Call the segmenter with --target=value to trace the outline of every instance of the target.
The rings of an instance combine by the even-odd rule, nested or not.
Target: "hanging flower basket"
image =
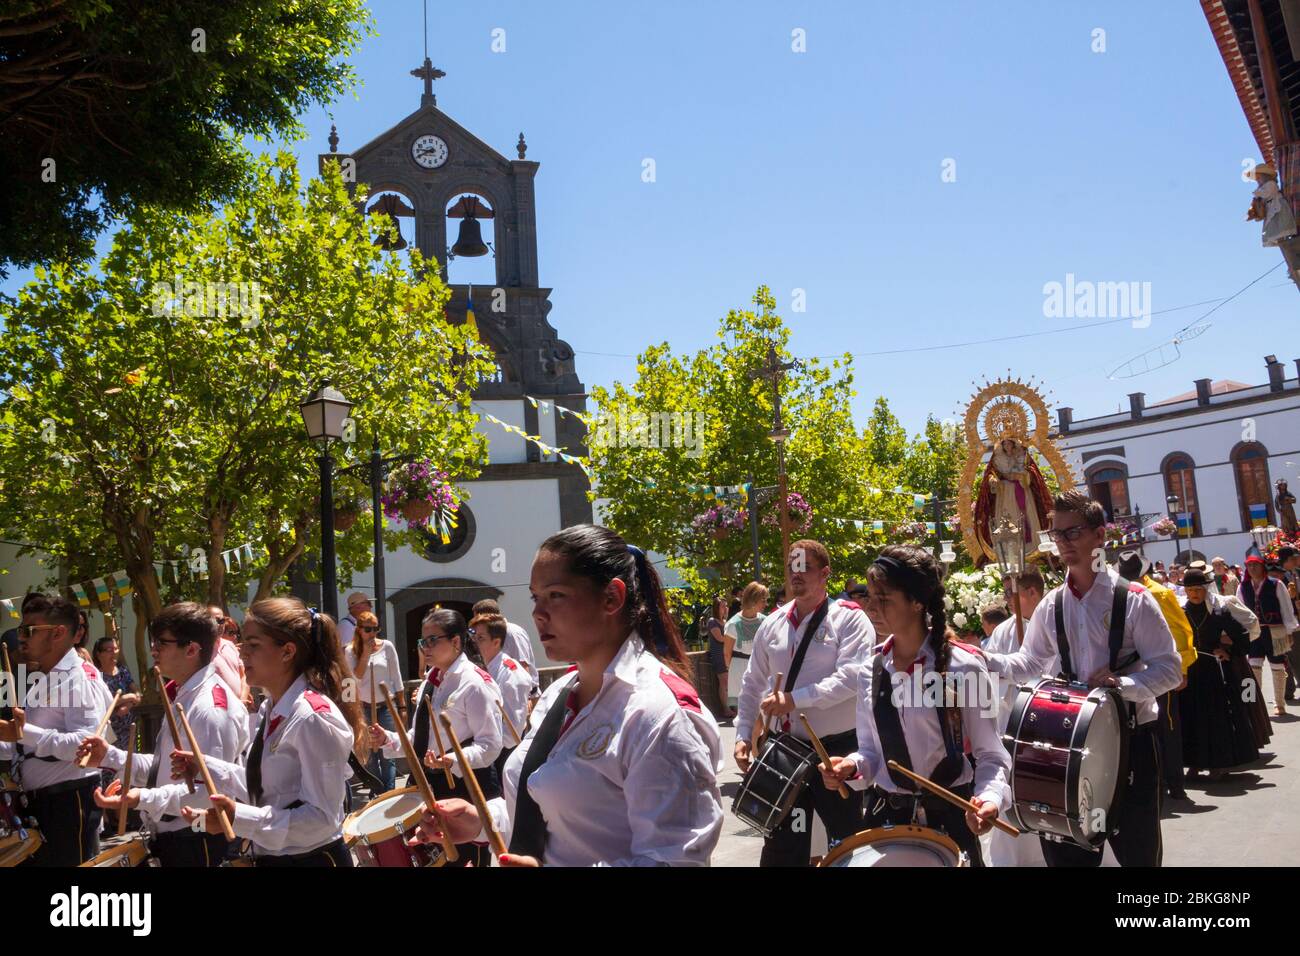
[[[334,523],[335,531],[341,533],[349,531],[356,523],[360,516],[360,509],[355,503],[350,502],[335,505],[334,516]]]
[[[697,534],[706,534],[716,541],[726,540],[732,531],[743,529],[748,519],[748,512],[744,509],[738,509],[725,505],[716,505],[692,519],[691,528]]]
[[[459,497],[447,474],[434,469],[430,461],[426,459],[401,465],[390,474],[386,490],[381,500],[385,516],[395,519],[401,516],[411,528],[425,528],[433,514],[453,512],[459,508]]]
[[[1151,526],[1151,530],[1157,534],[1163,536],[1169,536],[1176,535],[1179,530],[1178,525],[1171,519],[1167,517],[1162,517]]]
[[[789,529],[792,534],[801,534],[807,531],[811,524],[812,518],[812,509],[801,495],[797,493],[788,493],[785,505]],[[779,510],[773,509],[763,516],[762,522],[765,526],[779,528],[781,523]]]

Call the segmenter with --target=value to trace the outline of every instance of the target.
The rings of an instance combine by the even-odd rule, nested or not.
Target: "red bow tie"
[[[179,688],[175,680],[171,680],[166,683],[164,689],[170,701],[175,701]]]
[[[438,668],[434,668],[429,672],[428,683],[434,687],[438,687],[442,682],[442,678],[440,670]]]

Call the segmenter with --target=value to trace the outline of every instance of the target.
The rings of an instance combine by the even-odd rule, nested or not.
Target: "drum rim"
[[[423,803],[405,817],[387,828],[368,834],[363,834],[358,831],[349,832],[349,822],[355,823],[370,808],[404,794],[419,793],[419,787],[412,786],[388,791],[374,798],[345,818],[342,828],[345,846],[350,847],[360,841],[373,845],[384,842],[412,831],[416,822],[426,809]]]
[[[137,865],[147,859],[149,855],[147,838],[137,836],[123,843],[105,850],[88,860],[80,864],[79,867],[97,867],[104,863],[117,857],[133,857],[137,852],[141,854],[138,859],[132,860],[132,865]]]
[[[828,868],[838,859],[852,851],[888,837],[897,838],[918,839],[936,844],[951,852],[959,867],[965,854],[950,836],[938,830],[913,824],[902,825],[887,825],[860,831],[844,839],[831,848],[818,864],[818,868]]]
[[[809,775],[816,766],[818,756],[810,741],[804,741],[787,732],[777,732],[766,737],[762,751],[757,755],[744,775],[736,794],[733,798],[732,813],[766,838],[771,836],[793,809],[793,803],[797,801],[799,788],[807,784]],[[782,801],[793,792],[790,808],[784,808],[782,802],[773,802],[764,795],[753,792],[751,784],[766,756],[774,749],[779,746],[798,756],[799,751],[785,743],[786,739],[793,740],[807,749],[807,754],[800,757],[800,763],[808,763],[808,767],[796,784],[794,777],[785,777],[787,782],[776,799]],[[739,809],[743,798],[751,794],[769,807],[762,823]]]
[[[0,838],[0,860],[4,859],[6,854],[15,850],[24,850],[26,851],[15,855],[12,862],[0,862],[0,868],[7,868],[16,866],[35,853],[43,844],[43,837],[36,827],[25,828],[28,835],[25,840],[15,831],[11,831],[12,842],[8,837]]]

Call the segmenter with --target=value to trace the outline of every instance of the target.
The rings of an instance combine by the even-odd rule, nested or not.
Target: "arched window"
[[[1118,515],[1126,515],[1131,513],[1127,484],[1127,470],[1124,465],[1108,464],[1100,465],[1089,471],[1086,478],[1089,495],[1100,503],[1106,512],[1108,519]]]
[[[1248,530],[1257,525],[1274,524],[1272,496],[1269,475],[1267,450],[1257,442],[1242,442],[1234,448],[1231,456],[1236,484],[1243,530]]]
[[[1166,496],[1167,510],[1175,516],[1190,512],[1192,517],[1191,535],[1196,536],[1202,533],[1198,506],[1194,472],[1195,466],[1190,456],[1185,453],[1176,452],[1166,456],[1162,466]],[[1189,533],[1180,527],[1180,532],[1184,537]]]

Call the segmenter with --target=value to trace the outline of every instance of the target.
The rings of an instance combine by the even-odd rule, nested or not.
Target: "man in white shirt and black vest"
[[[1182,678],[1181,660],[1171,632],[1153,596],[1141,585],[1127,581],[1105,564],[1105,514],[1100,504],[1079,491],[1067,491],[1054,498],[1050,534],[1068,571],[1064,584],[1047,593],[1032,615],[1021,649],[1010,654],[986,654],[989,670],[1019,683],[1038,679],[1059,653],[1059,669],[1067,680],[1117,690],[1128,708],[1128,783],[1120,782],[1117,807],[1106,819],[1107,840],[1121,866],[1160,866],[1162,855],[1160,824],[1161,772],[1156,736],[1157,698],[1180,685]],[[1103,847],[1090,848],[1043,838],[1042,847],[1048,866],[1099,866]]]
[[[748,736],[758,720],[776,720],[780,730],[807,742],[808,736],[799,715],[804,713],[830,756],[845,756],[857,750],[856,715],[859,670],[875,642],[874,631],[864,612],[855,602],[831,599],[826,590],[831,571],[828,550],[815,540],[799,540],[790,547],[789,576],[792,600],[769,615],[755,634],[752,653],[742,681],[736,721],[737,735],[734,756],[743,773],[755,757]],[[830,841],[842,840],[862,829],[862,794],[854,790],[848,800],[825,788],[815,773],[806,782],[792,812],[764,843],[759,866],[807,866],[810,861],[812,812],[820,816]],[[776,674],[783,674],[780,691],[773,690]]]

